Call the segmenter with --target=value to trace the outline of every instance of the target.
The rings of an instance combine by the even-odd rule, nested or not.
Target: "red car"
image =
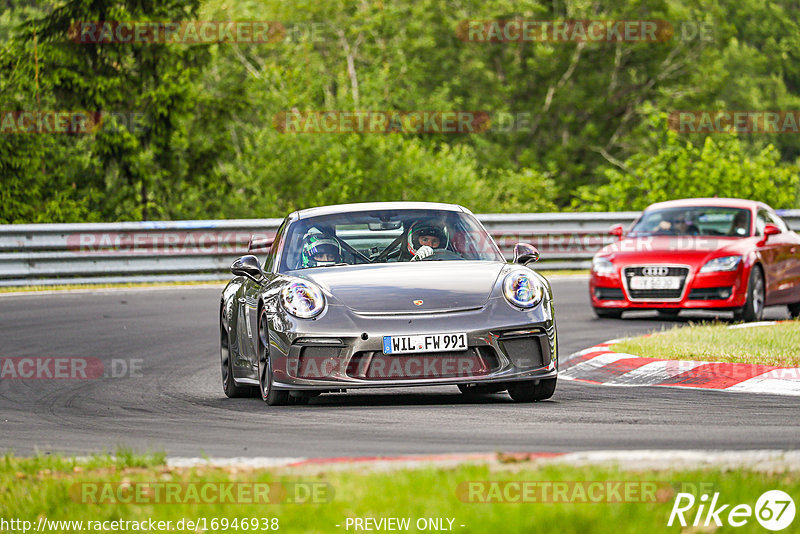
[[[619,241],[606,246],[593,257],[590,281],[590,295],[592,306],[599,317],[619,318],[624,310],[653,309],[665,316],[673,316],[686,309],[733,311],[737,320],[756,321],[761,319],[765,306],[788,305],[792,317],[800,316],[800,239],[771,208],[764,203],[738,199],[701,198],[677,200],[653,204],[647,208],[625,233],[621,225],[611,229]]]

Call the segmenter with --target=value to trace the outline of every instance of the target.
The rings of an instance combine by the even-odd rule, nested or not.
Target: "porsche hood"
[[[506,265],[500,262],[464,261],[428,261],[423,262],[365,265],[348,267],[344,266],[302,270],[295,275],[316,283],[339,302],[357,313],[379,313],[384,314],[417,312],[454,311],[479,308],[486,304],[501,272]]]

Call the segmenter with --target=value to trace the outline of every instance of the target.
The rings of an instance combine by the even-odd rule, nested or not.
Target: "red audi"
[[[701,198],[661,202],[649,206],[625,233],[621,224],[611,229],[620,240],[606,246],[593,257],[590,280],[590,299],[596,315],[606,318],[619,318],[625,310],[652,309],[665,316],[676,316],[681,310],[694,309],[732,311],[736,320],[759,321],[766,306],[787,305],[793,318],[800,316],[800,238],[766,203],[737,199]]]

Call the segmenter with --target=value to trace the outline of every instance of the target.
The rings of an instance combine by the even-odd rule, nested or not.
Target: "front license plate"
[[[467,337],[466,333],[450,333],[446,334],[432,334],[408,336],[383,336],[383,354],[399,354],[433,352],[453,351],[468,350]]]
[[[680,288],[681,281],[681,277],[669,276],[633,276],[630,280],[630,289],[637,290],[662,290],[666,289],[671,290],[676,290]]]

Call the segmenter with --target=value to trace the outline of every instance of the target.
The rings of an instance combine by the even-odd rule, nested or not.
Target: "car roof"
[[[657,209],[685,207],[726,207],[748,209],[755,209],[762,208],[771,209],[768,205],[762,202],[744,199],[732,198],[720,198],[715,197],[711,198],[691,198],[666,201],[652,204],[646,208],[646,210]]]
[[[433,210],[463,212],[468,211],[458,205],[452,204],[428,202],[378,202],[343,204],[317,207],[300,210],[293,214],[299,219],[324,215],[379,210]]]

